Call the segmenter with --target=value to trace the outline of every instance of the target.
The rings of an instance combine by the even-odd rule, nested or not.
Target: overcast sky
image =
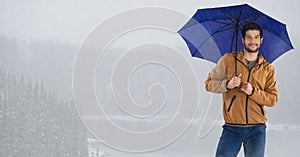
[[[220,0],[190,0],[186,1],[180,0],[92,0],[88,1],[80,0],[66,0],[62,1],[58,0],[50,0],[46,1],[30,0],[22,1],[24,0],[0,0],[0,34],[10,38],[15,38],[27,40],[45,40],[49,39],[78,44],[84,40],[84,37],[100,23],[112,16],[123,11],[139,7],[154,6],[172,9],[191,17],[197,8],[212,7],[225,5],[245,3],[245,1],[231,0],[224,1]],[[299,9],[296,7],[300,6],[300,2],[296,0],[289,0],[288,3],[284,0],[268,0],[262,1],[256,0],[252,0],[247,2],[253,6],[279,20],[287,24],[292,38],[300,38],[295,34],[299,34],[300,23],[296,21],[296,16],[299,15]]]

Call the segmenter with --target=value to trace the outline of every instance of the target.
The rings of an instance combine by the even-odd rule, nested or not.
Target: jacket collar
[[[240,62],[241,62],[246,65],[247,65],[245,59],[244,60],[244,55],[243,51],[239,51],[237,54],[237,58],[239,61]],[[260,54],[258,54],[258,59],[257,64],[261,64],[265,62],[266,62],[266,61],[262,55]]]

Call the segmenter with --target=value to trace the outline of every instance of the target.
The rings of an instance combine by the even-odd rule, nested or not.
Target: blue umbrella
[[[178,32],[186,43],[193,57],[198,57],[216,63],[223,54],[230,52],[241,50],[243,47],[240,30],[243,25],[249,22],[254,22],[260,25],[263,29],[263,35],[264,39],[259,52],[268,62],[272,63],[277,58],[289,50],[293,48],[286,29],[286,25],[261,12],[247,4],[215,8],[199,9],[193,16]]]

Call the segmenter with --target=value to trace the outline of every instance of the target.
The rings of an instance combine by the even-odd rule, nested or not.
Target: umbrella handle
[[[237,76],[237,50],[236,50],[234,55],[235,61],[235,76]]]
[[[235,61],[235,76],[239,76],[237,74],[237,52],[236,50],[234,55]],[[235,91],[236,90],[239,92],[243,92],[239,87],[235,87]]]
[[[235,87],[234,89],[241,93],[242,92],[243,92],[239,87]]]

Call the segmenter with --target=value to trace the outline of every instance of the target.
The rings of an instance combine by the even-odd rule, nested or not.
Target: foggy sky
[[[235,1],[237,0],[223,1],[219,0],[211,1],[200,0],[196,1],[192,0],[188,1],[156,0],[92,0],[88,1],[78,0],[69,0],[61,1],[57,0],[45,1],[29,0],[25,1],[19,0],[12,1],[8,0],[0,0],[0,33],[10,38],[15,38],[27,40],[42,40],[49,39],[76,44],[80,44],[87,34],[98,24],[99,24],[110,17],[123,11],[135,8],[149,6],[154,6],[172,9],[180,12],[190,17],[199,8],[221,6],[235,4],[245,3],[245,1]],[[289,3],[283,0],[277,1],[260,1],[254,0],[248,2],[250,4],[280,21],[287,24],[292,38],[300,38],[295,36],[300,25],[295,19],[295,15],[300,14],[297,8],[300,2],[295,0],[289,0]]]

